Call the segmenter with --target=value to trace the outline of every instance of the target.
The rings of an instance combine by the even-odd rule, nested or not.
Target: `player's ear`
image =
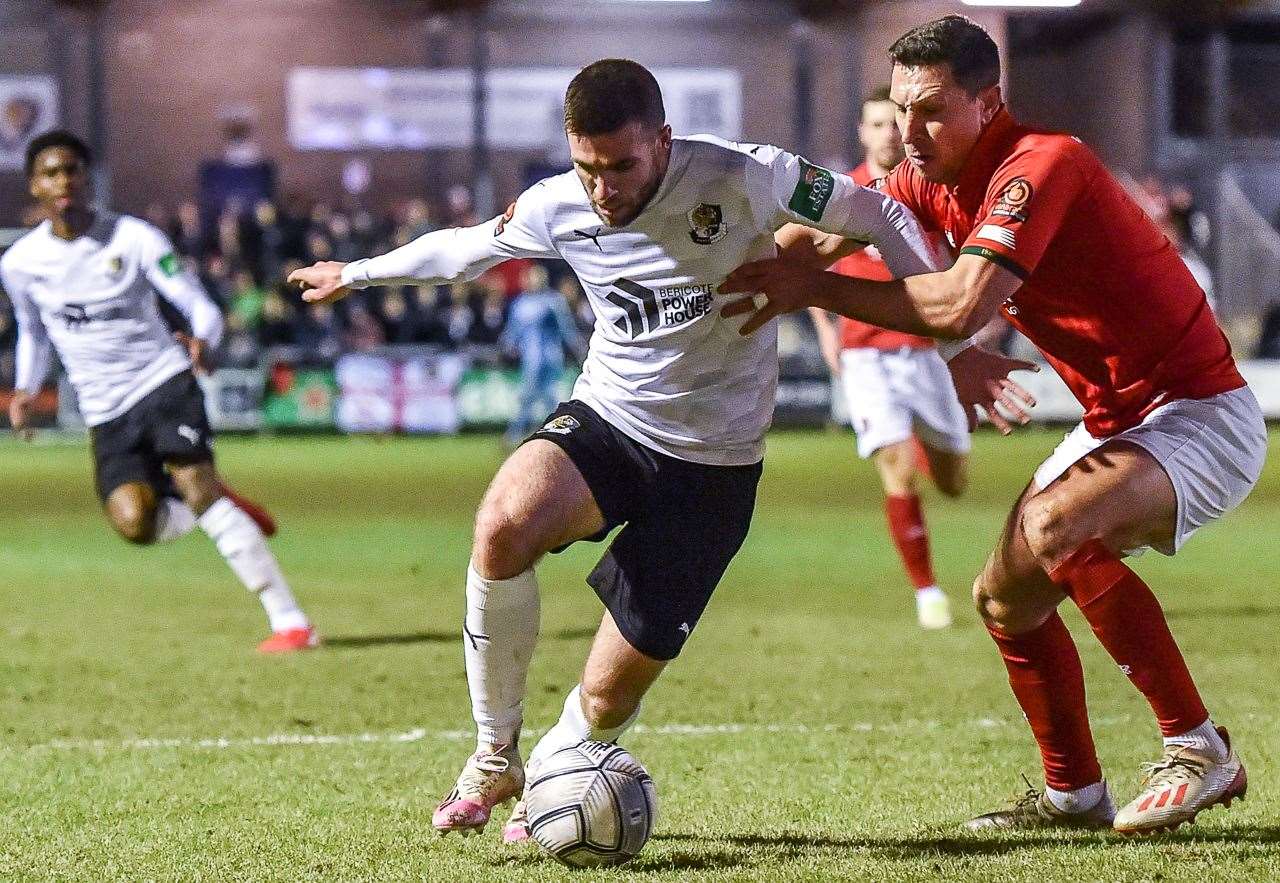
[[[982,105],[983,125],[989,123],[994,117],[1003,103],[1002,91],[998,83],[979,92],[978,98]]]
[[[672,142],[672,130],[670,124],[664,124],[660,129],[658,135],[658,141],[661,147],[669,147]]]

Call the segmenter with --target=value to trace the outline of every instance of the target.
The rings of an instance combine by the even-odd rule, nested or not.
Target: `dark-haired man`
[[[323,263],[291,274],[309,300],[328,300],[372,284],[433,284],[471,278],[508,257],[563,258],[576,273],[598,318],[575,393],[502,465],[480,506],[466,581],[465,655],[479,745],[432,821],[441,832],[482,830],[494,806],[520,793],[525,777],[518,748],[526,675],[538,630],[539,598],[533,567],[544,553],[583,539],[602,540],[614,527],[625,525],[588,579],[607,607],[580,682],[567,698],[562,717],[533,750],[529,763],[586,738],[613,742],[634,722],[642,696],[687,639],[748,530],[775,393],[777,365],[775,328],[747,338],[719,314],[714,288],[738,262],[775,253],[774,231],[790,220],[877,244],[895,276],[918,273],[937,265],[909,214],[889,198],[771,146],[734,144],[704,136],[673,139],[656,79],[635,61],[602,60],[577,73],[566,92],[565,125],[574,170],[530,187],[502,216],[479,226],[433,232],[383,256],[348,263]],[[527,836],[519,806],[507,833],[513,839]]]
[[[26,151],[26,169],[30,190],[47,219],[13,244],[0,259],[0,279],[13,304],[19,332],[16,354],[16,387],[9,414],[14,430],[29,436],[30,406],[48,371],[52,348],[56,351],[76,392],[80,410],[90,429],[97,490],[110,523],[124,540],[141,545],[176,539],[199,527],[211,538],[237,577],[263,604],[272,632],[257,648],[266,653],[289,652],[315,646],[317,639],[264,539],[263,528],[274,530],[267,515],[227,490],[215,469],[203,396],[191,369],[201,370],[222,332],[222,315],[194,277],[182,267],[166,236],[148,223],[129,216],[97,211],[91,204],[89,183],[90,151],[78,137],[62,130],[35,137]],[[186,318],[192,333],[176,340],[159,312],[157,293]]]
[[[889,532],[913,587],[918,624],[925,629],[946,628],[953,622],[948,598],[938,585],[933,568],[928,531],[917,489],[917,473],[923,470],[946,496],[959,496],[967,482],[970,441],[965,412],[957,398],[947,367],[931,338],[895,331],[809,308],[824,358],[839,384],[856,437],[858,456],[874,461],[884,492],[884,509]],[[857,133],[865,160],[848,174],[865,186],[888,175],[904,156],[888,87],[879,87],[864,99]],[[844,257],[832,268],[837,272],[865,279],[886,280],[894,278],[871,248]]]
[[[1001,103],[998,49],[983,29],[962,16],[948,16],[908,32],[891,47],[893,97],[908,159],[885,180],[884,190],[911,208],[927,228],[945,234],[959,253],[951,269],[898,282],[867,282],[820,272],[799,262],[769,261],[743,267],[726,282],[725,291],[764,292],[769,302],[743,325],[744,333],[784,311],[812,304],[876,324],[943,338],[970,335],[998,312],[1037,345],[1085,407],[1084,420],[1041,466],[1015,505],[996,548],[974,586],[974,600],[1005,662],[1011,685],[1040,747],[1047,787],[1007,809],[972,819],[970,827],[1112,826],[1125,834],[1173,829],[1211,806],[1245,795],[1246,774],[1224,728],[1214,727],[1152,591],[1120,558],[1145,547],[1173,555],[1195,531],[1240,504],[1257,481],[1266,453],[1266,433],[1258,403],[1236,369],[1227,341],[1177,252],[1089,149],[1072,137],[1026,130],[1011,118]],[[1080,658],[1056,607],[1069,596],[1102,644],[1152,706],[1164,740],[1164,757],[1150,765],[1138,796],[1116,812],[1102,774],[1088,722]],[[839,254],[841,244],[830,237],[816,243],[820,254]],[[965,376],[967,356],[952,360],[953,375]],[[753,302],[739,301],[729,314],[752,311]],[[810,237],[803,228],[782,236]]]

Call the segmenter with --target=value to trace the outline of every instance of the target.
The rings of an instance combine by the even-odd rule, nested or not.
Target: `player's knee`
[[[108,517],[115,531],[127,542],[139,545],[146,545],[154,541],[155,529],[155,507],[143,500],[132,498],[118,498],[111,501],[108,507]]]
[[[1022,532],[1029,549],[1036,560],[1047,573],[1080,544],[1063,501],[1050,494],[1042,494],[1026,502],[1021,519]]]
[[[585,678],[580,687],[580,694],[584,715],[593,729],[612,729],[623,725],[638,707],[639,699],[631,695],[628,691],[615,686],[594,683]]]
[[[472,554],[472,564],[481,575],[489,579],[506,579],[521,573],[534,563],[536,552],[531,548],[527,529],[522,520],[499,502],[493,503],[486,501],[479,510],[476,518]]]

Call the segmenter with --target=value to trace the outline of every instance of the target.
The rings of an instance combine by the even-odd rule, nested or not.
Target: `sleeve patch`
[[[788,204],[789,209],[799,215],[815,222],[820,221],[827,205],[835,189],[834,176],[832,172],[824,168],[813,165],[800,158],[800,178]]]
[[[1032,185],[1025,177],[1017,177],[1008,183],[1001,194],[992,210],[992,214],[1010,217],[1025,223],[1027,219],[1027,208],[1033,196],[1034,192]]]
[[[169,252],[162,257],[158,262],[159,269],[168,277],[174,277],[180,272],[180,264],[178,258],[175,253]]]
[[[1016,236],[1013,230],[993,224],[985,224],[976,232],[975,238],[987,240],[1001,245],[1011,250],[1016,249]]]

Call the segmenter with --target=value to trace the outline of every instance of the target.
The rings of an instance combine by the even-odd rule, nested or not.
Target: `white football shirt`
[[[34,394],[48,373],[51,346],[55,348],[76,393],[85,422],[92,427],[116,418],[170,378],[191,366],[186,350],[178,345],[158,309],[156,291],[188,317],[194,335],[216,347],[223,327],[220,312],[193,275],[183,269],[167,237],[152,225],[130,216],[99,212],[89,230],[71,242],[56,236],[47,220],[16,241],[0,258],[0,279],[13,304],[18,328],[15,388]]]
[[[431,232],[383,256],[351,262],[343,269],[343,282],[355,288],[392,283],[438,284],[473,278],[504,260],[517,257],[564,259],[577,274],[596,316],[588,354],[573,393],[623,434],[662,453],[689,461],[717,465],[742,465],[760,461],[773,409],[777,379],[776,322],[747,337],[738,334],[743,318],[724,319],[719,310],[729,300],[715,289],[739,264],[776,255],[773,232],[790,221],[876,244],[895,275],[910,275],[942,268],[910,211],[885,195],[772,146],[737,144],[706,136],[674,138],[668,171],[654,196],[636,219],[621,227],[604,226],[591,207],[581,182],[573,171],[541,181],[518,197],[513,215],[473,227]]]

